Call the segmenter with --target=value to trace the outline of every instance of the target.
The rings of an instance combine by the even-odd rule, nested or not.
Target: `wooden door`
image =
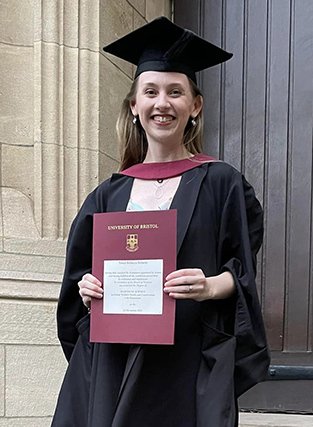
[[[259,255],[257,284],[262,305],[273,364],[287,366],[287,374],[278,379],[259,385],[242,397],[240,404],[245,408],[267,410],[301,412],[313,412],[313,381],[308,379],[313,371],[313,297],[312,181],[313,53],[313,0],[175,0],[174,19],[176,23],[190,29],[234,54],[233,58],[225,64],[205,71],[199,76],[199,84],[204,94],[205,134],[205,153],[226,161],[242,171],[253,186],[265,210],[265,237],[262,251]]]

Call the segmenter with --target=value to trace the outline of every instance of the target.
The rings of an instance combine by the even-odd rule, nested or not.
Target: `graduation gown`
[[[85,273],[91,272],[92,254],[92,229],[93,213],[104,212],[125,211],[131,192],[133,177],[115,174],[96,188],[87,198],[72,225],[68,242],[65,272],[58,307],[58,335],[69,364],[60,393],[52,427],[236,427],[238,423],[237,397],[266,377],[269,359],[263,322],[255,284],[256,255],[260,247],[263,233],[262,220],[262,210],[252,188],[237,170],[223,162],[206,163],[184,173],[170,208],[178,210],[177,251],[177,268],[201,268],[206,277],[230,271],[236,284],[236,293],[229,299],[198,302],[190,299],[176,301],[175,344],[170,346],[89,343],[89,317],[78,293],[77,283]]]

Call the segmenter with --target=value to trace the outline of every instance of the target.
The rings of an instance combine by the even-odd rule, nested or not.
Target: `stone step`
[[[240,413],[240,427],[313,427],[313,415],[305,415],[283,414],[275,414],[253,413]]]

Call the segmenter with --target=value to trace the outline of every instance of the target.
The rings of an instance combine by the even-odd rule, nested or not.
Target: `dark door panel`
[[[178,0],[174,2],[175,22],[191,29],[234,54],[233,58],[225,64],[205,71],[199,76],[199,84],[204,94],[205,134],[205,152],[228,162],[243,172],[254,187],[265,211],[265,239],[258,261],[258,273],[257,284],[262,306],[272,357],[272,364],[291,366],[313,366],[312,350],[313,302],[313,260],[312,183],[313,64],[313,2],[309,0],[201,0],[192,1]],[[269,381],[255,388],[241,399],[241,404],[246,408],[266,410],[312,412],[313,392],[313,381],[284,381]]]

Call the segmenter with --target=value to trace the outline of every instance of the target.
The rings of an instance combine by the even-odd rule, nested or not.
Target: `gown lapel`
[[[111,178],[109,189],[107,211],[110,212],[117,212],[126,211],[127,205],[129,200],[134,178],[126,176],[119,174],[113,174]]]
[[[202,182],[207,173],[207,165],[203,165],[203,166],[195,168],[184,173],[178,189],[171,205],[171,209],[177,209],[177,255],[178,255],[191,220],[194,210]]]

